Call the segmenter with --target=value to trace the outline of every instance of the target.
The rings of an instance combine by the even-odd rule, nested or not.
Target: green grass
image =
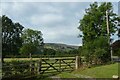
[[[62,78],[112,78],[113,75],[118,75],[118,63],[116,63],[114,64],[106,65],[102,66],[89,68],[82,70],[81,69],[73,72],[71,73],[62,73],[56,76],[60,76]]]

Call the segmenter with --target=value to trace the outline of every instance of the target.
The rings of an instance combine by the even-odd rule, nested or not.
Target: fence
[[[80,57],[78,56],[75,57],[67,57],[51,58],[40,58],[36,60],[33,60],[32,58],[28,61],[30,62],[22,62],[24,61],[20,62],[11,63],[4,65],[3,66],[3,77],[7,76],[8,77],[12,75],[23,74],[23,75],[27,73],[29,73],[33,75],[33,74],[37,74],[37,75],[41,74],[50,73],[56,71],[56,72],[71,71],[79,68],[80,64]]]

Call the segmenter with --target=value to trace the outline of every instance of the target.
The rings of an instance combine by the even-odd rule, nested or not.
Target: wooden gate
[[[75,69],[75,62],[76,58],[74,57],[63,57],[61,58],[41,58],[38,63],[39,64],[38,68],[39,66],[38,71],[38,73],[42,74],[46,72],[50,72],[55,71],[60,72],[67,71],[71,71]]]
[[[9,63],[5,65],[4,64],[2,76],[3,75],[5,78],[7,74],[7,77],[12,76],[24,74],[27,75],[30,73],[33,75],[35,74],[36,76],[36,74],[40,75],[38,74],[51,73],[49,74],[56,72],[60,73],[58,72],[68,71],[72,71],[79,68],[80,64],[80,57],[78,56],[74,57],[67,57],[51,58],[38,58],[33,60],[32,58],[27,62],[28,61],[23,62],[25,61],[19,61],[21,62],[18,61],[14,63],[13,61],[13,63]]]

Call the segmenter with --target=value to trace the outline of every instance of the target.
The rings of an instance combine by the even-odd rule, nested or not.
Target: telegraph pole
[[[110,36],[109,25],[108,14],[108,10],[106,10],[106,18],[107,30],[108,37],[108,41],[109,47],[110,45]],[[110,49],[111,57],[111,62],[112,60],[112,47],[110,47]]]
[[[106,18],[107,30],[108,38],[108,42],[110,45],[110,41],[109,34],[110,36],[109,27],[108,16],[108,11],[106,9]]]

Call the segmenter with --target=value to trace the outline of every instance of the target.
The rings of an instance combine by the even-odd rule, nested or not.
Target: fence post
[[[41,71],[42,59],[40,58],[38,62],[38,67],[37,71],[38,75],[42,72]]]
[[[77,70],[79,68],[80,64],[80,57],[78,56],[76,56],[75,67]]]
[[[32,70],[32,61],[31,52],[29,56],[30,56],[30,73]]]
[[[59,70],[61,73],[61,59],[59,59]]]

